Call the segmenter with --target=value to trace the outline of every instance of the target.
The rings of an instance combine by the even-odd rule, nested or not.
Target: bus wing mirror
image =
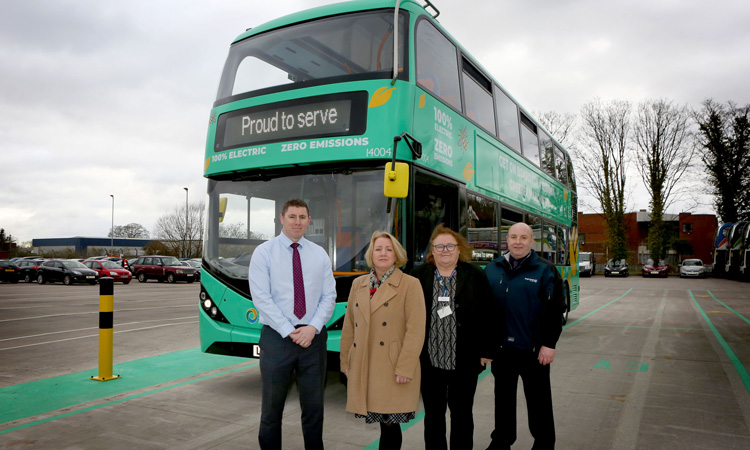
[[[227,204],[228,198],[224,197],[223,197],[219,199],[219,223],[223,222],[225,215]]]
[[[390,198],[404,198],[408,196],[409,178],[409,166],[407,163],[399,162],[394,163],[390,162],[385,165],[384,190],[384,196]]]

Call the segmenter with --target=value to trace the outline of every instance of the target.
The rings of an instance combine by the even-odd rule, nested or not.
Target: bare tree
[[[631,107],[630,102],[615,100],[606,103],[597,98],[583,105],[581,112],[581,127],[579,135],[580,146],[575,146],[573,151],[579,164],[579,184],[600,203],[608,230],[608,237],[613,259],[623,259],[627,257],[626,231],[623,219],[625,215],[627,171],[628,167],[627,152],[629,147],[631,127]]]
[[[186,214],[185,206],[177,207],[171,212],[164,215],[159,218],[155,226],[155,237],[162,240],[169,250],[171,254],[188,258],[193,257],[197,257],[201,255],[201,248],[204,225],[204,202],[191,203]]]
[[[711,99],[703,101],[703,108],[692,113],[699,127],[696,140],[701,150],[700,156],[706,170],[708,184],[715,199],[715,208],[724,223],[731,223],[741,220],[750,220],[750,168],[750,105],[740,107],[729,101],[727,105],[717,103]]]
[[[577,116],[572,113],[560,113],[553,111],[535,112],[534,114],[543,127],[548,131],[555,140],[570,150],[574,145],[573,139],[575,136],[577,121]]]
[[[135,238],[149,238],[149,233],[147,229],[141,225],[137,223],[131,223],[124,226],[115,226],[113,235],[111,229],[107,236],[108,237]]]
[[[694,153],[690,130],[690,114],[686,106],[678,106],[666,99],[644,101],[639,105],[634,128],[634,138],[636,149],[637,168],[650,196],[649,248],[651,257],[656,260],[664,259],[667,247],[667,239],[663,216],[672,201],[676,187],[689,167]]]

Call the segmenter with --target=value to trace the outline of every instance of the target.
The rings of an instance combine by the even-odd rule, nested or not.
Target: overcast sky
[[[29,0],[3,3],[0,27],[0,225],[20,243],[36,238],[108,235],[114,194],[114,225],[138,223],[153,233],[155,221],[165,213],[184,205],[187,186],[191,202],[204,199],[206,189],[202,171],[209,114],[230,42],[245,29],[297,10],[332,2],[321,0],[286,0],[275,2],[220,0],[212,2],[157,1]],[[720,102],[750,103],[750,2],[745,0],[685,1],[675,0],[579,1],[503,0],[435,0],[442,24],[527,110],[577,113],[584,103],[595,98],[637,101],[662,97],[695,109],[709,96]],[[636,194],[630,203],[632,209],[647,208],[648,197]],[[640,178],[630,176],[633,184],[641,184]],[[694,212],[713,212],[709,207]]]

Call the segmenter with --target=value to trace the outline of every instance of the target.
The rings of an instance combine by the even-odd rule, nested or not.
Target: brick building
[[[676,266],[682,260],[690,258],[698,258],[703,260],[704,264],[711,264],[713,253],[713,244],[718,226],[718,221],[715,215],[709,214],[701,214],[682,213],[678,214],[665,214],[664,219],[668,232],[668,240],[683,239],[689,243],[693,250],[692,254],[677,255],[672,249],[666,259],[669,265]],[[578,212],[578,221],[579,247],[581,252],[594,252],[598,265],[603,265],[609,257],[609,251],[606,233],[607,229],[603,214],[587,214]],[[648,230],[650,222],[650,214],[644,210],[628,213],[624,216],[628,254],[628,264],[633,265],[641,265],[649,258],[648,241]]]

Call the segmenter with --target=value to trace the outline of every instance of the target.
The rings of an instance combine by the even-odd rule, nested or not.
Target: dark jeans
[[[425,450],[443,450],[448,448],[446,437],[446,408],[450,408],[451,431],[450,438],[450,448],[456,450],[469,449],[473,448],[473,437],[474,425],[472,411],[478,376],[474,371],[443,370],[424,364],[422,368],[421,393],[425,409],[424,428]]]
[[[527,407],[530,433],[535,439],[532,449],[553,449],[555,444],[555,431],[550,380],[550,365],[541,365],[538,361],[538,351],[514,349],[502,349],[492,364],[492,372],[495,379],[495,428],[491,435],[492,439],[491,449],[509,449],[516,439],[517,435],[517,423],[516,419],[517,403],[517,387],[519,375],[522,380]]]
[[[260,366],[262,381],[262,403],[261,418],[258,438],[261,449],[281,450],[282,446],[282,421],[285,402],[293,377],[293,373],[297,372],[297,384],[300,398],[302,431],[306,449],[324,449],[322,437],[324,412],[324,395],[327,354],[326,350],[327,332],[325,327],[315,337],[308,348],[303,348],[293,342],[289,337],[283,338],[272,328],[263,326],[259,343],[261,347]]]

